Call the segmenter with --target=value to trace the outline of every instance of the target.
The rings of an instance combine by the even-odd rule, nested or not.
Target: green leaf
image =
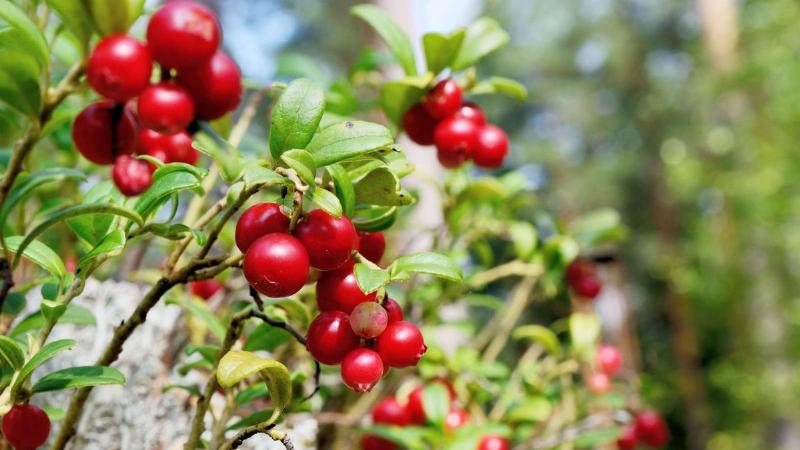
[[[552,411],[552,404],[544,397],[542,396],[526,397],[519,403],[512,407],[507,414],[507,419],[512,422],[542,422],[549,418]]]
[[[573,313],[569,318],[569,328],[571,340],[577,352],[585,356],[593,351],[601,329],[600,322],[597,316],[593,314],[581,313]]]
[[[273,404],[276,409],[272,419],[273,421],[279,412],[285,410],[292,400],[292,387],[290,374],[286,366],[277,361],[262,358],[250,352],[234,350],[229,352],[220,360],[217,371],[217,379],[220,385],[224,388],[232,387],[244,379],[252,375],[258,374],[267,385]]]
[[[223,181],[230,184],[241,176],[242,167],[242,161],[239,150],[227,141],[224,140],[217,135],[211,136],[207,133],[195,133],[192,144],[193,148],[208,156],[218,164]]]
[[[293,169],[304,182],[309,186],[315,186],[316,165],[315,164],[314,158],[308,151],[299,149],[286,150],[281,154],[280,158],[286,163],[289,168]]]
[[[365,231],[381,231],[389,228],[396,220],[398,212],[398,207],[390,207],[370,206],[366,208],[357,208],[355,214],[350,219],[358,230]]]
[[[508,78],[500,77],[491,77],[476,84],[473,88],[469,90],[469,94],[476,95],[489,94],[493,94],[497,93],[506,95],[519,100],[526,100],[528,96],[527,88],[519,82]]]
[[[434,424],[443,430],[446,418],[450,410],[451,400],[448,390],[442,383],[431,383],[424,388],[422,397],[425,414],[428,422]]]
[[[95,246],[110,232],[115,221],[115,216],[111,214],[95,214],[91,215],[80,216],[68,219],[67,224],[86,246],[89,249]],[[104,181],[92,186],[84,195],[81,204],[121,204],[124,200],[122,195],[111,181]]]
[[[268,168],[256,165],[246,166],[243,172],[243,179],[248,188],[257,185],[286,185],[291,184],[291,181],[280,175]]]
[[[0,33],[0,46],[3,50],[0,54],[0,101],[4,102],[10,107],[30,117],[36,116],[40,111],[42,93],[40,68],[35,59],[26,50],[9,48],[2,43],[4,34]]]
[[[582,216],[577,220],[571,223],[568,228],[569,234],[573,236],[578,243],[580,247],[587,248],[595,247],[600,245],[618,242],[626,237],[627,231],[623,225],[619,213],[615,210],[608,208],[603,208]]]
[[[609,443],[613,442],[620,436],[621,430],[619,427],[609,427],[611,428],[595,429],[585,431],[578,435],[574,440],[574,445],[578,448],[597,448]]]
[[[516,221],[509,224],[509,233],[518,258],[524,261],[530,261],[536,249],[538,237],[538,233],[532,224],[528,222]]]
[[[93,26],[91,17],[82,0],[46,0],[46,2],[57,14],[66,27],[85,47],[93,33]]]
[[[460,268],[453,260],[446,256],[440,254],[427,252],[422,252],[399,257],[388,268],[390,275],[393,280],[405,280],[409,278],[411,273],[423,273],[432,275],[453,281],[460,281],[462,278],[462,273]]]
[[[207,304],[202,301],[192,300],[188,301],[180,299],[169,299],[166,303],[180,306],[186,310],[206,324],[213,335],[221,342],[224,340],[226,333],[226,328],[223,324],[208,308]]]
[[[186,190],[201,193],[200,179],[195,172],[182,168],[171,168],[172,164],[168,164],[156,171],[153,176],[153,182],[150,188],[137,199],[134,208],[142,217],[146,217],[154,212],[175,194]]]
[[[369,23],[372,27],[381,37],[384,41],[394,57],[403,69],[406,75],[415,75],[417,69],[412,45],[406,34],[400,26],[382,9],[373,5],[362,4],[351,8],[351,13],[359,17]]]
[[[49,49],[46,40],[34,22],[30,20],[26,14],[14,4],[7,0],[0,0],[0,26],[4,23],[8,24],[12,29],[2,33],[4,36],[0,41],[0,47],[7,49],[12,48],[21,50],[33,56],[42,70],[49,65]]]
[[[240,429],[249,426],[254,425],[268,421],[276,412],[272,409],[267,408],[258,410],[238,421],[226,427],[227,431]]]
[[[17,138],[21,135],[22,131],[19,114],[10,108],[0,105],[0,148],[6,147],[10,147]]]
[[[96,325],[96,319],[90,310],[75,304],[71,303],[67,305],[66,309],[60,317],[57,323],[66,323],[80,325]],[[29,331],[41,328],[46,322],[41,310],[28,316],[18,323],[10,334],[13,337],[20,336]]]
[[[63,278],[66,273],[63,261],[55,252],[46,245],[41,242],[33,240],[29,242],[24,249],[22,256],[59,278]],[[5,238],[6,248],[12,253],[18,253],[19,249],[25,238],[22,236],[12,236]]]
[[[328,165],[326,169],[330,175],[335,187],[335,193],[342,206],[344,215],[349,217],[353,215],[356,201],[356,197],[353,184],[347,171],[339,164]]]
[[[482,58],[498,48],[506,44],[509,40],[509,36],[494,19],[487,18],[481,18],[472,24],[467,28],[465,37],[452,63],[452,70],[457,71],[467,68]]]
[[[394,142],[391,132],[384,126],[369,122],[357,121],[348,121],[335,124],[323,129],[311,140],[306,149],[313,154],[317,167],[323,167],[341,161],[391,147]]]
[[[450,65],[457,53],[465,36],[465,29],[461,28],[451,34],[447,35],[436,33],[428,33],[423,36],[422,39],[428,70],[432,73],[437,74]]]
[[[40,305],[40,309],[47,323],[48,322],[56,322],[62,317],[66,310],[67,304],[53,300],[42,300]]]
[[[71,339],[64,339],[51,342],[44,345],[36,354],[31,357],[19,371],[19,373],[12,388],[13,389],[25,382],[37,367],[56,356],[60,352],[71,348],[75,346],[76,342]]]
[[[435,77],[431,72],[425,75],[412,77],[408,77],[398,80],[387,82],[382,85],[380,95],[380,104],[386,116],[396,125],[401,123],[404,114],[415,104],[419,102],[428,90]]]
[[[115,229],[106,236],[91,250],[78,261],[78,273],[85,276],[85,270],[91,262],[102,255],[107,255],[111,257],[121,254],[125,247],[126,243],[126,237],[124,232],[119,229]]]
[[[125,384],[125,378],[121,372],[114,368],[102,366],[85,366],[81,367],[73,367],[56,371],[46,375],[34,383],[31,392],[36,393],[92,386],[115,384]]]
[[[338,198],[332,193],[322,188],[318,188],[313,191],[305,193],[306,197],[321,209],[330,214],[336,217],[342,216],[343,210]]]
[[[83,0],[93,20],[94,25],[98,32],[104,36],[116,33],[126,33],[135,20],[141,15],[144,5],[144,0],[118,0],[111,2],[104,0]]]
[[[247,351],[257,351],[261,350],[268,351],[272,351],[289,340],[290,335],[287,331],[280,328],[274,327],[266,323],[261,323],[249,334],[243,349]]]
[[[357,283],[362,292],[367,294],[377,291],[379,288],[388,284],[390,280],[389,275],[386,271],[378,268],[373,268],[363,263],[359,263],[354,266],[354,272]]]
[[[10,366],[12,369],[17,370],[21,368],[25,362],[25,355],[21,347],[17,343],[16,341],[6,336],[0,335],[0,359]]]
[[[174,389],[179,389],[184,390],[188,392],[192,395],[199,397],[202,396],[202,393],[198,387],[190,385],[176,384],[170,384],[163,387],[161,391],[162,393],[167,392]]]
[[[25,296],[19,292],[10,292],[7,296],[3,304],[2,313],[3,314],[14,316],[18,314],[23,310],[24,310],[27,303]]]
[[[308,145],[317,129],[325,109],[325,100],[324,91],[317,85],[308,79],[298,79],[289,84],[279,98],[272,112],[269,143],[272,156],[276,160],[286,151],[290,149],[304,149]]]
[[[357,201],[366,204],[385,206],[401,206],[413,204],[415,200],[409,193],[402,189],[398,177],[387,168],[383,167],[372,171],[368,174],[355,185],[356,197]]]
[[[0,211],[0,223],[5,223],[8,216],[15,206],[31,196],[37,189],[47,184],[54,183],[63,183],[65,180],[72,179],[83,181],[87,178],[84,173],[78,170],[69,168],[52,168],[39,171],[24,177],[20,176],[12,188],[5,203]]]
[[[512,337],[517,340],[526,339],[530,339],[539,344],[547,351],[555,355],[560,354],[560,343],[555,333],[548,328],[540,325],[530,324],[532,325],[524,325],[517,328],[513,331]]]

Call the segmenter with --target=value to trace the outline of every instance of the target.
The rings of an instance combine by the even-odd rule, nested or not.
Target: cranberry
[[[636,432],[636,427],[633,425],[628,425],[617,440],[617,446],[619,450],[634,450],[638,443],[638,438]]]
[[[147,40],[149,49],[154,59],[167,68],[184,69],[201,64],[213,56],[219,46],[221,35],[219,23],[211,10],[199,4],[185,1],[177,1],[168,3],[158,9],[150,19],[147,29]]]
[[[192,138],[190,134],[184,131],[178,131],[180,132],[164,135],[163,140],[163,147],[166,154],[168,162],[177,162],[195,165],[199,159],[199,153],[192,145]]]
[[[469,418],[467,413],[463,410],[453,406],[445,418],[445,430],[452,431],[462,426],[467,422]]]
[[[279,204],[275,203],[259,203],[248,208],[241,216],[236,225],[235,236],[236,245],[244,253],[253,242],[262,236],[270,233],[281,232],[288,232],[290,223],[290,219],[282,212]]]
[[[602,372],[597,372],[590,375],[586,382],[588,387],[590,391],[597,394],[601,394],[605,393],[609,391],[611,387],[611,382],[607,374]]]
[[[386,244],[384,234],[381,232],[366,232],[358,231],[359,245],[359,253],[370,261],[375,263],[379,263],[385,251]]]
[[[615,346],[606,344],[602,344],[598,346],[596,354],[596,364],[600,371],[610,376],[617,372],[622,367],[622,358],[621,351]]]
[[[148,162],[126,155],[121,155],[115,161],[112,170],[112,177],[115,184],[121,193],[127,196],[136,196],[147,190],[152,183],[152,173]]]
[[[500,128],[493,125],[483,125],[478,132],[478,144],[473,157],[476,165],[485,168],[496,168],[502,165],[504,159],[508,152],[508,135]]]
[[[455,117],[460,117],[472,120],[476,125],[481,126],[485,125],[486,122],[484,113],[478,105],[472,102],[465,102],[454,114]]]
[[[635,422],[635,433],[640,440],[651,447],[659,448],[665,446],[669,439],[669,432],[665,423],[659,414],[656,411],[646,410],[637,415]]]
[[[27,404],[23,405],[15,405],[3,416],[2,425],[3,437],[14,447],[19,450],[32,450],[44,444],[49,434],[51,426],[50,420],[45,411],[34,405]]]
[[[376,293],[364,294],[359,287],[353,271],[354,264],[351,262],[346,264],[342,268],[332,271],[328,271],[321,273],[316,286],[316,293],[317,303],[321,311],[335,310],[339,310],[349,314],[359,304],[363,302],[370,302],[374,301],[376,297]]]
[[[138,112],[142,125],[161,133],[170,134],[185,130],[194,118],[194,107],[192,99],[187,90],[176,84],[168,82],[164,82],[147,87],[140,95],[138,101]]]
[[[224,286],[219,281],[212,279],[205,280],[201,280],[192,282],[189,285],[191,293],[205,300],[208,300],[216,294],[224,289]]]
[[[366,348],[359,348],[349,352],[344,358],[341,363],[341,376],[346,385],[357,392],[366,392],[372,389],[376,383],[380,380],[384,372],[384,366],[380,356],[373,350]]]
[[[488,435],[483,437],[479,444],[478,450],[510,450],[510,445],[509,441],[501,436],[497,435]]]
[[[602,287],[595,265],[591,261],[581,258],[575,260],[567,267],[566,278],[571,287],[580,298],[588,299],[592,299],[598,295]]]
[[[386,308],[388,319],[388,323],[398,322],[403,320],[403,311],[401,307],[397,302],[392,299],[387,297],[384,301],[383,306],[385,310]]]
[[[177,81],[189,90],[194,101],[196,116],[204,120],[211,120],[219,118],[232,111],[238,106],[242,95],[241,74],[235,62],[223,52],[217,52],[210,60],[195,68],[178,74]]]
[[[361,450],[396,450],[397,446],[390,441],[386,440],[374,435],[363,435],[361,442]]]
[[[314,319],[309,327],[306,339],[306,347],[315,360],[323,364],[333,365],[339,364],[348,353],[358,347],[360,342],[350,326],[348,314],[338,311],[327,311],[322,313]]]
[[[148,154],[152,150],[163,146],[163,139],[164,135],[154,130],[147,128],[140,128],[138,134],[138,146],[139,152]]]
[[[104,165],[112,163],[117,155],[130,154],[136,150],[137,132],[136,120],[130,110],[108,100],[103,100],[87,106],[76,118],[72,128],[72,137],[78,151],[87,159],[95,163]]]
[[[93,50],[88,61],[86,72],[87,80],[90,86],[102,96],[121,102],[125,101],[138,95],[149,84],[153,63],[146,46],[134,38],[121,34],[115,34],[102,39]]]
[[[399,426],[406,426],[412,423],[410,414],[406,407],[400,404],[395,397],[391,396],[384,399],[375,405],[372,411],[372,418],[374,423],[379,424],[383,424]]]
[[[353,310],[350,316],[350,323],[355,333],[360,337],[366,339],[371,339],[376,337],[383,333],[388,324],[388,315],[386,310],[381,305],[376,302],[364,302],[357,305]]]
[[[455,81],[451,79],[445,79],[437,83],[432,90],[428,92],[422,103],[425,108],[431,117],[441,120],[454,114],[462,106],[462,93],[461,89]]]
[[[457,167],[474,155],[478,145],[478,135],[481,127],[477,125],[472,120],[461,117],[451,117],[444,120],[438,124],[435,131],[434,138],[437,149],[437,156],[444,167],[451,168]]]
[[[403,321],[398,321],[388,325],[386,329],[377,339],[376,348],[383,360],[386,366],[398,368],[407,367],[416,365],[427,349],[422,335],[417,326],[409,322]]]
[[[406,112],[403,117],[403,128],[410,139],[417,144],[426,146],[434,144],[434,131],[438,121],[432,117],[430,115],[422,104],[417,103]]]
[[[350,260],[353,251],[358,249],[359,241],[355,228],[348,218],[343,216],[337,218],[319,209],[310,212],[298,225],[295,231],[295,235],[304,245],[308,252],[312,267],[322,270],[331,270],[341,267]]]
[[[259,292],[270,297],[285,297],[293,294],[300,290],[308,279],[309,269],[309,260],[308,255],[300,242],[291,235],[284,233],[272,233],[257,239],[248,249],[243,260],[243,271],[246,279]]]

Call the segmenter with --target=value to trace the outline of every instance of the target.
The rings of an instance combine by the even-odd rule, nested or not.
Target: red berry
[[[591,261],[581,258],[571,262],[566,271],[566,277],[567,281],[578,296],[584,299],[590,300],[597,296],[602,288],[602,285],[595,266]]]
[[[472,120],[476,125],[481,126],[485,125],[486,122],[484,114],[480,107],[476,104],[472,102],[465,102],[454,114],[455,117],[460,117]]]
[[[133,153],[136,149],[137,135],[137,127],[136,120],[130,110],[109,100],[103,100],[87,106],[76,118],[72,128],[72,137],[78,151],[88,160],[101,165],[111,164],[115,160],[116,156]]]
[[[386,244],[384,234],[381,232],[368,232],[358,231],[359,245],[358,251],[362,256],[375,263],[379,263],[385,251]]]
[[[376,293],[364,294],[359,287],[355,276],[353,272],[353,263],[349,262],[343,267],[333,271],[328,271],[321,273],[316,286],[316,291],[317,303],[321,311],[338,310],[350,314],[358,304],[364,302],[371,302],[375,300]]]
[[[176,133],[186,129],[194,117],[194,107],[192,99],[187,90],[176,84],[168,82],[164,82],[147,87],[140,95],[138,101],[138,111],[140,120],[143,126],[165,134]]]
[[[427,420],[423,400],[424,386],[418,386],[410,393],[407,402],[407,409],[411,418],[411,423],[418,425],[424,425]],[[454,390],[450,383],[443,379],[437,379],[432,381],[432,383],[440,383],[445,386],[450,394],[451,403],[457,398]]]
[[[199,158],[199,153],[192,145],[192,138],[190,134],[184,131],[180,131],[175,133],[164,135],[163,142],[163,147],[169,162],[177,162],[195,165]]]
[[[183,71],[178,74],[177,81],[189,91],[195,103],[195,112],[197,117],[204,120],[211,120],[219,118],[232,111],[238,106],[242,95],[241,74],[235,62],[223,52],[217,52],[210,60],[199,66],[187,71]]]
[[[115,161],[112,170],[112,177],[115,184],[121,193],[127,196],[136,196],[147,190],[152,183],[152,173],[149,163],[131,156],[125,155],[120,155]]]
[[[432,117],[430,115],[422,104],[417,103],[404,114],[403,121],[403,128],[410,139],[417,144],[426,146],[434,144],[434,131],[438,121]]]
[[[192,282],[189,284],[191,293],[205,300],[208,300],[216,294],[224,289],[224,286],[219,281],[212,279],[205,280],[201,280]]]
[[[501,436],[497,435],[487,435],[480,441],[479,445],[478,450],[510,450],[510,445],[509,441]]]
[[[504,159],[508,152],[508,135],[500,128],[493,125],[483,125],[478,132],[478,143],[473,157],[476,165],[485,168],[496,168],[502,165]]]
[[[355,228],[348,218],[343,216],[337,218],[319,209],[310,212],[298,225],[295,231],[295,235],[303,244],[308,252],[312,267],[322,270],[331,270],[341,267],[350,260],[353,251],[358,249],[359,241]]]
[[[445,419],[445,430],[452,431],[464,425],[469,419],[468,415],[465,411],[461,409],[456,407],[452,407],[450,411],[447,415]]]
[[[309,327],[306,339],[306,347],[315,360],[323,364],[332,365],[339,364],[346,355],[351,351],[358,348],[360,341],[351,328],[348,315],[339,311],[327,311],[322,313],[314,319]]]
[[[221,35],[219,23],[211,10],[199,4],[183,1],[169,2],[158,9],[153,15],[149,22],[147,29],[147,40],[150,51],[155,60],[167,68],[184,69],[202,64],[213,56],[219,46]]]
[[[388,317],[388,323],[398,322],[403,320],[403,311],[401,307],[397,302],[392,299],[387,297],[384,301],[383,305],[384,309],[386,309]]]
[[[34,405],[26,404],[24,405],[15,405],[3,416],[2,425],[3,437],[14,447],[19,450],[32,450],[42,445],[46,441],[50,431],[51,425],[50,420],[45,411]]]
[[[399,426],[406,426],[412,424],[410,414],[406,407],[400,404],[395,397],[390,396],[377,403],[372,410],[372,419],[375,424],[383,424]]]
[[[398,321],[388,325],[386,329],[377,339],[376,348],[386,366],[398,368],[407,367],[416,365],[427,349],[422,335],[417,326],[409,322],[403,321]]]
[[[665,446],[669,439],[669,432],[665,423],[659,414],[656,411],[648,410],[638,414],[635,420],[635,432],[638,438],[644,443],[652,447],[659,448]]]
[[[138,134],[138,145],[139,153],[144,153],[148,154],[152,150],[163,146],[163,139],[164,135],[154,130],[147,128],[140,128]]]
[[[621,435],[617,440],[617,446],[619,450],[634,450],[638,443],[638,438],[636,434],[636,428],[633,424],[625,428],[625,429]]]
[[[309,269],[309,258],[302,244],[294,237],[285,233],[273,233],[262,237],[252,243],[245,254],[243,265],[243,270],[246,280],[259,292],[270,297],[285,297],[293,294],[300,290],[308,279]]]
[[[432,90],[428,92],[422,103],[429,115],[434,118],[441,120],[454,114],[462,106],[462,93],[461,89],[455,81],[451,79],[444,79],[437,83]]]
[[[372,389],[376,383],[380,380],[384,372],[384,366],[380,356],[373,350],[366,348],[358,348],[349,352],[344,358],[341,363],[341,375],[345,384],[356,392],[366,392]]]
[[[241,216],[236,225],[235,236],[236,245],[244,253],[253,242],[262,236],[271,233],[279,232],[288,233],[290,223],[290,219],[282,212],[279,204],[275,203],[259,203],[248,208]]]
[[[95,46],[89,58],[86,70],[87,81],[94,90],[104,97],[123,102],[138,95],[149,85],[153,62],[146,46],[134,38],[121,34],[116,34],[104,38]]]
[[[605,393],[609,391],[611,387],[611,382],[607,374],[602,372],[597,372],[590,375],[586,382],[588,389],[592,392],[597,394],[601,394]]]
[[[364,302],[359,304],[355,307],[350,315],[350,323],[353,330],[359,337],[366,339],[371,339],[376,337],[383,333],[388,324],[388,316],[387,312],[381,305],[376,302]]]
[[[444,120],[438,124],[435,131],[434,138],[437,149],[437,156],[444,167],[451,168],[457,167],[474,155],[478,145],[478,136],[480,128],[474,121],[461,117],[451,117]]]
[[[622,364],[622,356],[620,351],[616,346],[605,344],[603,344],[598,346],[596,354],[596,363],[599,370],[607,375],[611,376],[621,368]]]
[[[397,446],[391,442],[374,435],[363,435],[361,442],[361,450],[396,450]]]

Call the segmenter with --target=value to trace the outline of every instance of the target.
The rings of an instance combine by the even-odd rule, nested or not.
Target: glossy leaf
[[[93,34],[93,25],[91,17],[82,0],[46,0],[46,2],[58,15],[68,30],[85,46]]]
[[[154,212],[175,194],[184,191],[203,192],[200,183],[200,177],[193,171],[182,167],[176,168],[169,164],[157,170],[153,176],[153,182],[150,188],[137,199],[134,208],[141,216],[146,217]]]
[[[482,18],[467,27],[465,36],[457,54],[454,59],[452,65],[453,70],[458,71],[466,68],[472,65],[482,58],[498,48],[506,44],[509,40],[509,36],[495,20],[488,18]]]
[[[100,242],[111,230],[115,221],[115,216],[111,214],[96,214],[90,215],[80,216],[67,219],[66,223],[85,245],[88,249],[92,248]],[[106,181],[95,184],[83,196],[82,204],[121,204],[124,200],[122,195],[111,181]]]
[[[12,369],[16,370],[21,368],[25,362],[25,355],[21,347],[17,343],[16,341],[6,336],[0,335],[0,360],[9,365]]]
[[[306,194],[306,197],[313,203],[326,212],[336,217],[340,217],[343,213],[342,205],[334,194],[324,189],[319,188]]]
[[[427,75],[408,77],[398,80],[390,81],[382,85],[380,95],[380,103],[385,115],[395,124],[400,124],[405,113],[415,104],[420,101],[427,91],[434,79],[433,73],[428,73]]]
[[[313,155],[317,168],[355,157],[391,147],[394,142],[391,132],[384,126],[369,122],[357,121],[347,121],[324,128],[311,140],[306,149]]]
[[[267,386],[272,400],[277,412],[286,409],[291,402],[292,394],[291,376],[286,366],[277,361],[262,358],[250,352],[233,350],[223,356],[219,363],[216,376],[219,383],[223,388],[231,387],[248,377],[257,374],[263,379]]]
[[[282,153],[280,157],[287,166],[295,171],[303,182],[304,182],[309,186],[315,186],[316,165],[313,157],[307,150],[293,149]]]
[[[374,30],[379,34],[384,41],[394,57],[403,69],[406,75],[415,75],[417,71],[413,48],[406,34],[403,30],[383,9],[373,5],[362,4],[351,8],[351,12],[355,15],[361,18],[371,25]]]
[[[39,266],[58,278],[63,278],[66,273],[63,261],[50,247],[41,242],[35,240],[29,242],[23,250],[22,256],[35,264]],[[12,236],[5,238],[6,248],[12,253],[18,253],[19,248],[25,239],[23,236]]]
[[[335,187],[335,193],[341,204],[344,214],[349,217],[353,215],[356,202],[356,196],[353,184],[347,171],[339,164],[333,164],[326,167],[326,169],[330,175]]]
[[[325,96],[323,90],[316,84],[306,79],[298,79],[289,84],[276,103],[272,111],[269,143],[272,156],[276,160],[286,151],[292,149],[304,149],[311,140],[318,127],[325,108]]]
[[[440,254],[427,252],[422,252],[403,256],[398,258],[389,266],[388,270],[393,280],[405,280],[409,278],[411,273],[422,273],[432,275],[452,281],[460,281],[462,278],[462,273],[460,268],[453,260],[446,256]]]
[[[0,38],[0,47],[18,49],[34,57],[41,70],[49,65],[49,51],[47,43],[44,37],[34,22],[20,9],[14,4],[7,0],[0,0],[0,26],[4,23],[9,25],[10,29],[0,34],[4,35]]]
[[[91,311],[74,303],[69,303],[64,312],[59,318],[58,322],[79,325],[96,325],[96,319]],[[18,323],[10,334],[13,337],[20,336],[29,331],[35,330],[45,325],[45,319],[41,311],[31,314]]]
[[[78,261],[78,270],[81,275],[84,275],[85,271],[89,264],[91,262],[102,255],[107,255],[109,258],[121,254],[125,247],[126,243],[126,237],[124,232],[119,229],[115,229],[101,240],[98,244]]]
[[[32,393],[36,393],[92,386],[116,384],[125,384],[125,378],[121,372],[114,368],[102,366],[84,366],[82,367],[73,367],[52,372],[43,377],[35,382],[31,390]]]
[[[51,359],[59,353],[75,346],[76,342],[71,339],[64,339],[51,342],[46,344],[34,355],[30,358],[20,370],[12,389],[20,385],[32,374],[34,370],[42,364]]]
[[[409,193],[402,189],[399,180],[396,175],[387,168],[383,167],[375,170],[369,173],[355,185],[356,197],[357,201],[366,204],[386,206],[401,206],[413,204],[415,200]]]
[[[107,35],[115,33],[126,33],[130,27],[142,12],[145,0],[118,0],[111,2],[104,0],[83,0],[93,20],[94,26],[101,35]]]
[[[465,29],[462,28],[448,35],[436,33],[427,33],[422,37],[422,41],[428,70],[433,73],[437,74],[450,65],[454,59],[465,37]]]
[[[376,291],[381,287],[389,283],[390,280],[389,275],[385,270],[377,268],[373,268],[363,263],[357,263],[354,267],[354,272],[357,283],[362,292],[367,293],[371,293]]]
[[[469,93],[473,95],[489,94],[493,94],[497,93],[506,95],[521,101],[527,99],[528,95],[527,88],[519,82],[508,78],[500,77],[491,77],[480,82],[470,89]]]

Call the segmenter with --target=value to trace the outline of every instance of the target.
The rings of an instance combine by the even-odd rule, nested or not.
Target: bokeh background
[[[800,257],[800,183],[797,145],[800,133],[800,3],[787,0],[381,0],[416,40],[427,31],[448,32],[484,14],[498,20],[511,34],[511,44],[480,65],[479,73],[500,74],[522,81],[532,94],[526,103],[496,97],[481,103],[512,136],[512,154],[505,165],[523,169],[544,207],[563,221],[607,207],[618,211],[629,232],[622,245],[598,255],[625,306],[611,323],[632,332],[613,330],[641,370],[643,399],[665,413],[674,436],[670,447],[694,449],[799,449],[800,441],[800,379],[797,375],[800,349]],[[364,44],[380,47],[372,32],[347,12],[357,2],[341,0],[206,0],[222,17],[226,45],[249,79],[262,82],[306,76],[332,86],[365,58]]]

